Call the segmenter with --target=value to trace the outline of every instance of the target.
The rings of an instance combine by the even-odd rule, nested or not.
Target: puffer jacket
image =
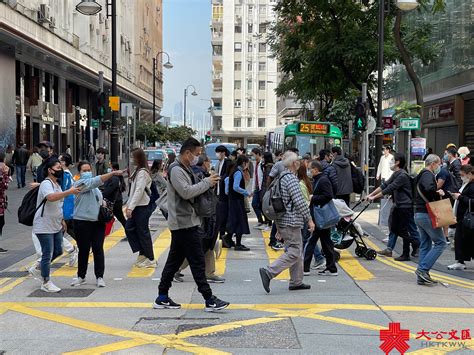
[[[337,172],[334,166],[330,164],[325,160],[321,160],[320,162],[322,166],[323,170],[322,172],[328,177],[331,183],[332,187],[333,195],[336,195],[338,191],[338,179]]]
[[[337,155],[334,159],[332,165],[334,166],[337,173],[338,184],[337,195],[343,195],[352,194],[353,190],[352,178],[350,162],[346,157]]]

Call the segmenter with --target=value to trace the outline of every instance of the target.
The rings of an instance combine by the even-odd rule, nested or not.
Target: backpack
[[[44,210],[44,206],[47,201],[46,196],[37,207],[37,200],[40,187],[39,185],[31,190],[25,195],[19,208],[18,209],[18,222],[27,226],[33,226],[33,222],[35,215],[39,208],[43,207],[42,211],[41,216],[43,216]]]
[[[145,190],[146,193],[150,199],[149,205],[156,203],[160,196],[158,190],[154,181],[152,181],[149,190],[147,187]]]
[[[352,163],[350,164],[351,168],[351,172],[353,188],[353,192],[359,194],[360,194],[364,191],[365,185],[365,178],[363,173],[361,169],[357,167],[355,167]]]
[[[287,210],[282,197],[281,192],[281,181],[284,176],[291,174],[292,173],[286,173],[278,176],[269,186],[263,197],[262,202],[262,211],[265,216],[269,219],[274,221],[280,218],[285,214]]]

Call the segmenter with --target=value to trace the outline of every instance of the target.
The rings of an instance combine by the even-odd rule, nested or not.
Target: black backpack
[[[25,195],[19,208],[18,209],[18,222],[27,226],[32,226],[35,215],[39,208],[43,207],[42,211],[41,216],[43,216],[44,210],[44,206],[47,201],[47,198],[44,198],[38,206],[36,205],[40,186],[37,186],[31,190]]]
[[[357,167],[355,167],[352,163],[350,164],[351,168],[351,174],[353,186],[353,192],[359,194],[360,194],[364,191],[365,185],[365,178],[363,173],[361,169]]]
[[[154,181],[152,181],[151,184],[150,189],[146,188],[145,191],[149,197],[150,199],[149,205],[150,204],[156,203],[156,202],[160,196],[158,190]]]

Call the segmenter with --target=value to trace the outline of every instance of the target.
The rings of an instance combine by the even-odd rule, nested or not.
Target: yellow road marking
[[[117,244],[118,244],[123,237],[125,237],[125,232],[123,227],[107,236],[104,242],[104,254],[111,249]],[[67,263],[64,265],[53,273],[52,272],[52,276],[56,276],[71,277],[75,276],[77,273],[77,267],[70,267]],[[93,262],[93,256],[92,253],[89,257],[89,263]]]
[[[149,342],[139,339],[132,339],[109,344],[108,344],[92,348],[85,349],[77,351],[63,353],[69,355],[79,355],[100,354],[115,351],[124,350],[143,345],[151,344]]]
[[[10,278],[4,278],[0,279],[0,285],[4,284],[5,283],[10,280],[12,279]]]
[[[270,264],[271,264],[282,255],[284,251],[276,251],[271,248],[268,244],[269,244],[270,236],[270,232],[268,231],[262,231],[262,233],[265,245],[265,249],[268,257],[269,263]],[[289,280],[290,278],[289,269],[285,270],[274,279],[285,280]]]
[[[374,275],[369,271],[355,258],[347,250],[343,250],[339,252],[341,253],[341,257],[338,263],[345,271],[347,273],[355,280],[361,281],[365,281],[373,279]]]
[[[1,288],[0,289],[0,295],[1,295],[11,290],[15,287],[23,282],[28,278],[26,277],[21,277],[23,278],[19,278],[12,282]]]
[[[430,276],[435,276],[438,280],[450,283],[451,284],[470,289],[474,289],[474,284],[471,280],[471,282],[448,276],[434,272],[430,272]],[[376,260],[405,272],[412,273],[416,270],[416,268],[408,264],[401,262],[395,261],[385,257],[379,255]],[[365,239],[366,244],[375,250],[381,250],[376,244],[369,240]]]
[[[228,248],[222,248],[221,254],[219,258],[220,259],[216,259],[216,274],[220,276],[222,276],[225,274],[227,258],[228,250]]]
[[[153,248],[154,252],[155,260],[159,260],[162,254],[169,248],[171,241],[171,234],[169,229],[164,230],[157,238],[153,244]],[[127,276],[133,278],[144,278],[152,276],[156,270],[155,268],[139,268],[134,265],[130,271]]]

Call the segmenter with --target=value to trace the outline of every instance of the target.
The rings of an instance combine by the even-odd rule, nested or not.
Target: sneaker
[[[222,237],[222,247],[225,248],[231,248],[235,246],[235,244],[233,240],[231,235],[230,235],[227,234]]]
[[[153,304],[153,308],[156,309],[180,309],[181,307],[181,305],[174,302],[173,302],[171,298],[167,297],[167,299],[160,301],[158,296],[154,302]]]
[[[280,242],[278,242],[271,246],[272,249],[276,251],[280,250],[284,250],[284,245]]]
[[[97,278],[97,287],[102,288],[102,287],[106,287],[105,281],[104,281],[102,277],[98,277],[100,278]]]
[[[452,244],[451,243],[448,237],[446,237],[446,244],[448,245]]]
[[[382,240],[383,243],[388,243],[389,239],[388,237]]]
[[[438,284],[438,281],[433,279],[429,273],[430,272],[426,272],[427,275],[431,283],[436,284]]]
[[[206,300],[205,305],[205,310],[208,312],[212,312],[221,310],[229,306],[230,303],[219,299],[215,296],[213,296],[208,300]]]
[[[307,290],[311,288],[311,285],[302,283],[303,284],[301,284],[297,286],[289,286],[289,290],[291,291],[300,290]]]
[[[260,268],[259,271],[261,278],[264,290],[268,293],[270,293],[270,286],[269,288],[271,278],[268,274],[267,270],[264,268]]]
[[[429,286],[433,286],[434,284],[430,282],[427,282],[422,279],[418,276],[417,277],[417,283],[418,285]]]
[[[249,251],[250,249],[244,245],[240,244],[242,245],[236,245],[234,248],[235,251]]]
[[[73,247],[75,248],[69,253],[69,260],[68,264],[70,267],[74,267],[72,266],[76,265],[78,258],[78,251],[77,247]]]
[[[259,222],[259,223],[252,228],[256,229],[260,229],[260,230],[264,228],[265,227],[264,223]]]
[[[310,276],[311,275],[310,271],[304,271],[303,274],[305,276]]]
[[[210,283],[223,283],[225,282],[225,278],[216,275],[212,275],[212,276],[207,277],[207,282]]]
[[[183,275],[179,273],[176,273],[173,278],[174,281],[177,282],[184,282]]]
[[[312,267],[314,269],[319,269],[326,265],[326,259],[324,258],[320,258],[322,259],[316,260],[315,261]]]
[[[146,260],[146,257],[143,255],[138,255],[136,262],[135,261],[134,265],[137,266],[142,263]]]
[[[323,276],[338,276],[338,272],[336,271],[337,272],[332,272],[327,269],[321,271],[320,272],[319,270],[318,275]]]
[[[157,263],[156,260],[151,260],[147,258],[141,263],[136,265],[138,266],[136,267],[143,268],[155,268],[157,267]]]
[[[76,279],[75,277],[71,283],[71,286],[76,287],[76,286],[80,286],[86,284],[86,279],[84,278],[76,277]]]
[[[35,265],[31,266],[28,270],[29,274],[35,279],[41,279],[41,273],[39,268],[37,267],[40,266],[35,263]]]
[[[423,272],[423,271],[417,269],[415,272],[415,273],[420,280],[424,282],[429,284],[433,284],[433,281],[427,272]]]
[[[456,263],[453,264],[446,267],[450,270],[464,270],[466,269],[466,265],[465,264],[456,262]]]
[[[1,254],[9,252],[8,251],[8,250],[1,248],[0,247],[0,252]]]
[[[41,289],[43,291],[50,293],[56,293],[61,291],[62,290],[51,282],[50,280],[45,283],[42,284]]]
[[[388,249],[385,249],[381,251],[377,251],[377,254],[389,257],[392,257],[392,250],[387,248]]]
[[[399,257],[393,259],[396,261],[409,261],[411,260],[409,256],[400,255]]]
[[[455,237],[456,228],[448,228],[448,237],[453,238]]]

